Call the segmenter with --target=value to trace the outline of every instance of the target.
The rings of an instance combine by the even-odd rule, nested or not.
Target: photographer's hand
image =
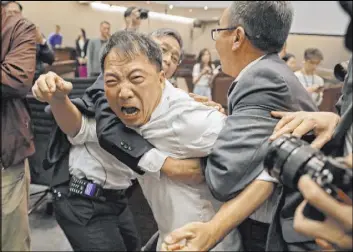
[[[303,210],[307,202],[308,201],[303,201],[296,210],[294,220],[294,229],[298,232],[311,237],[324,240],[336,245],[341,248],[348,249],[352,248],[352,238],[351,234],[346,233],[344,229],[332,218],[328,217],[322,222],[306,218],[303,214]]]
[[[330,112],[307,112],[303,111],[295,112],[273,111],[272,110],[271,115],[277,118],[282,118],[277,124],[272,135],[269,139],[272,141],[276,139],[285,134],[291,133],[292,135],[300,138],[304,135],[313,129],[316,138],[311,144],[312,147],[320,149],[325,144],[331,139],[334,132],[335,128],[339,122],[340,118],[337,114]]]
[[[350,205],[339,202],[324,191],[313,181],[307,176],[302,176],[299,181],[298,187],[304,196],[305,200],[296,210],[294,221],[294,227],[297,231],[306,235],[325,240],[329,242],[333,243],[342,248],[352,248],[352,237],[353,211],[352,205]],[[304,217],[302,212],[306,202],[308,202],[313,206],[323,212],[327,217],[324,222],[315,221]],[[348,167],[352,168],[352,154],[351,154],[344,159]],[[321,240],[320,243],[324,243]]]

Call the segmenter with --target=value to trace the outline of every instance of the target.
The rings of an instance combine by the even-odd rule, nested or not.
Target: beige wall
[[[99,37],[99,25],[101,21],[105,20],[111,23],[111,32],[113,33],[118,30],[123,29],[125,25],[122,13],[110,12],[95,10],[88,5],[84,5],[80,4],[76,1],[46,1],[20,1],[24,8],[23,15],[36,24],[40,26],[41,31],[48,37],[50,33],[55,30],[55,25],[58,24],[61,26],[61,32],[63,35],[63,44],[66,46],[74,46],[80,28],[85,28],[88,38],[92,38]],[[192,25],[177,23],[170,21],[165,21],[149,19],[149,20],[142,23],[140,31],[145,32],[150,32],[158,28],[167,27],[177,29],[185,41],[185,48],[187,52],[190,52],[190,47],[191,43],[190,32],[192,28]]]
[[[24,8],[23,15],[41,27],[42,32],[47,36],[55,30],[55,24],[61,25],[64,38],[64,44],[72,47],[81,27],[85,29],[89,38],[99,37],[99,23],[103,20],[108,20],[111,24],[111,32],[124,28],[123,14],[94,10],[88,5],[83,5],[76,2],[78,1],[50,1],[46,2],[42,1],[20,1]],[[301,64],[304,50],[309,47],[318,47],[323,53],[325,58],[322,64],[322,67],[331,69],[337,63],[349,59],[349,54],[344,47],[343,41],[343,37],[318,36],[304,35],[290,35],[288,39],[287,51],[296,55],[298,60],[298,64]],[[157,28],[166,27],[174,28],[180,32],[183,38],[186,52],[196,54],[204,47],[211,49],[213,59],[217,59],[218,57],[214,44],[210,34],[212,28],[217,28],[217,22],[205,25],[203,28],[194,28],[193,30],[191,25],[163,21],[159,20],[151,20],[142,22],[141,32],[149,32]],[[141,7],[149,8],[155,11],[161,11],[160,9],[156,10],[150,5],[143,5],[141,1]],[[123,1],[121,5],[129,6],[134,4],[133,2]],[[213,12],[207,12],[211,15],[216,15],[222,12],[214,10]],[[180,10],[174,10],[172,14],[177,14],[181,15]],[[192,13],[198,16],[196,9]]]
[[[287,51],[295,55],[299,66],[302,64],[304,51],[307,48],[311,47],[315,47],[319,49],[323,52],[324,59],[321,65],[322,68],[333,69],[334,65],[341,62],[349,59],[351,55],[348,50],[345,49],[344,42],[344,37],[338,36],[326,36],[308,35],[304,35],[290,34],[288,38],[287,47]],[[205,47],[211,49],[213,59],[217,59],[219,58],[215,49],[215,42],[211,38],[211,28],[217,28],[217,23],[213,24],[208,24],[204,29],[198,28],[194,28],[193,36],[194,35],[192,46],[192,50],[196,55],[199,50]]]

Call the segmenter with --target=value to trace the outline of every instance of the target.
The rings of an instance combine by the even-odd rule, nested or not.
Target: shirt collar
[[[158,117],[168,110],[169,106],[169,98],[172,93],[174,87],[167,79],[165,82],[165,86],[163,90],[161,99],[159,103],[153,112],[151,116],[150,121],[151,121]]]
[[[240,81],[239,80],[245,73],[247,71],[254,65],[258,62],[264,57],[267,55],[264,55],[251,62],[240,72],[234,82]]]

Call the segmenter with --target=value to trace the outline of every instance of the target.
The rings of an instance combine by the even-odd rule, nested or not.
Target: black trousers
[[[269,228],[269,224],[264,223],[253,220],[249,218],[247,218],[244,222],[239,225],[238,229],[241,234],[243,245],[245,251],[264,251],[266,250],[266,246],[267,236]]]
[[[108,200],[104,202],[85,198],[78,196],[67,196],[68,185],[55,188],[57,192],[54,196],[54,209],[57,221],[64,232],[74,251],[140,251],[141,247],[140,238],[137,231],[132,214],[129,208],[126,196],[121,196],[113,200]]]

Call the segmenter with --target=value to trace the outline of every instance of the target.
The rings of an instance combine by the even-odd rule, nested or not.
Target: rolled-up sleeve
[[[257,180],[265,181],[269,182],[278,183],[279,181],[275,178],[270,175],[266,169],[264,169],[256,179]]]
[[[98,140],[96,132],[96,123],[94,118],[89,118],[83,115],[82,117],[82,121],[80,131],[73,137],[68,137],[69,142],[73,145],[79,145],[83,144],[87,142],[94,142],[98,143]]]
[[[139,167],[149,175],[154,177],[158,179],[160,178],[160,172],[164,164],[164,163],[168,156],[164,153],[155,148],[153,148],[143,155],[138,164],[138,168]]]

